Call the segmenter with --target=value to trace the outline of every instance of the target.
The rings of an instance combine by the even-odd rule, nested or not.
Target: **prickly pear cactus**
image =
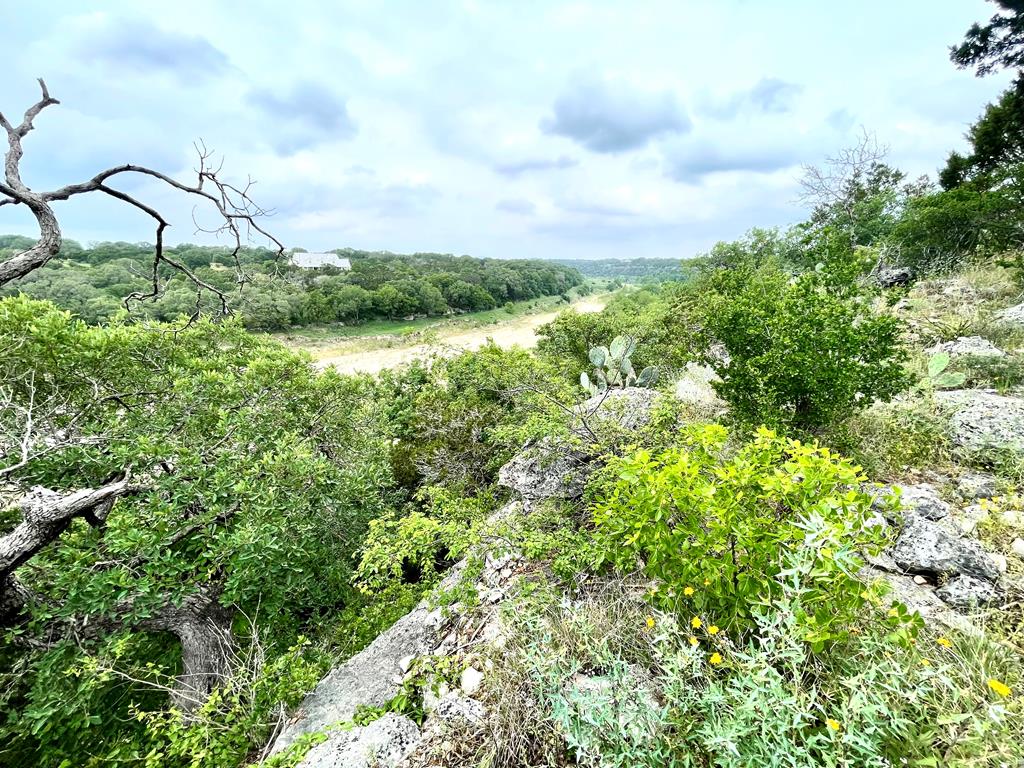
[[[620,335],[615,338],[609,347],[600,346],[592,348],[589,352],[590,362],[595,366],[592,375],[582,371],[580,378],[582,388],[592,396],[601,394],[614,387],[649,387],[656,383],[659,370],[654,366],[648,366],[637,375],[630,359],[638,344],[633,337]]]

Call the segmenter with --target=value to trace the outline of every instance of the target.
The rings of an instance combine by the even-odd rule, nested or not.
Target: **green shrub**
[[[745,424],[819,431],[834,425],[877,399],[887,400],[909,384],[901,363],[907,358],[901,339],[901,323],[895,317],[874,312],[869,295],[856,283],[860,257],[834,242],[822,268],[793,278],[773,265],[757,267],[746,264],[709,273],[702,285],[704,291],[699,310],[708,349],[715,341],[723,346],[728,358],[709,354],[708,361],[722,379],[714,388],[730,405],[733,418]]]
[[[947,272],[968,262],[1018,245],[1019,207],[1005,190],[978,190],[967,186],[911,199],[889,238],[898,255],[898,262],[914,269],[916,273]]]
[[[628,572],[639,566],[659,583],[657,597],[662,604],[705,623],[712,620],[741,634],[749,630],[757,605],[769,604],[782,593],[784,582],[799,575],[802,611],[799,617],[803,639],[817,647],[844,636],[868,597],[855,575],[861,563],[859,551],[879,543],[877,529],[867,526],[872,498],[859,487],[867,480],[856,466],[819,446],[782,438],[763,428],[731,458],[720,458],[727,436],[725,429],[714,425],[690,429],[682,445],[655,456],[644,450],[610,462],[593,512],[598,535],[604,546],[603,558]]]

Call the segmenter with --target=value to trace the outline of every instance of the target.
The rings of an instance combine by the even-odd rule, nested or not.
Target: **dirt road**
[[[491,339],[500,346],[506,348],[516,345],[525,348],[533,347],[537,343],[536,328],[554,319],[560,312],[552,311],[518,318],[502,324],[469,330],[453,331],[432,343],[421,343],[402,347],[388,346],[388,341],[382,340],[379,348],[344,351],[351,343],[342,343],[329,348],[310,350],[317,359],[317,365],[321,367],[331,366],[343,373],[367,372],[371,374],[435,354],[452,355],[465,350],[477,349]],[[571,305],[576,312],[587,313],[601,311],[607,301],[607,296],[585,297]]]

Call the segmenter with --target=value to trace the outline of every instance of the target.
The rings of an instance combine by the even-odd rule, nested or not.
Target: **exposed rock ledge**
[[[428,654],[449,655],[468,643],[493,641],[498,633],[498,606],[515,577],[519,557],[513,552],[499,557],[485,556],[484,568],[476,587],[484,603],[471,617],[431,608],[426,600],[375,639],[367,648],[327,674],[309,695],[276,740],[270,753],[279,753],[306,734],[325,732],[329,737],[307,753],[299,768],[361,768],[398,766],[414,750],[421,739],[443,731],[445,722],[460,718],[482,719],[481,705],[469,698],[482,675],[470,666],[463,675],[462,690],[431,701],[432,712],[421,730],[409,719],[391,713],[366,726],[332,729],[338,723],[349,723],[361,706],[382,707],[398,694],[412,658]],[[548,498],[573,498],[582,493],[593,460],[583,448],[559,445],[550,440],[527,448],[499,471],[499,482],[517,493],[523,501],[513,501],[494,514],[492,520],[520,513],[523,507]],[[630,387],[592,398],[577,408],[573,430],[585,441],[591,430],[634,430],[648,423],[657,392]],[[467,561],[457,563],[438,588],[449,589],[462,578]]]

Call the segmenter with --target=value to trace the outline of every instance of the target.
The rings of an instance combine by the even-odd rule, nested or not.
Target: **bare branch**
[[[50,96],[44,82],[39,80],[44,97],[27,111],[21,125],[15,127],[0,115],[0,123],[7,131],[10,148],[5,158],[5,183],[0,183],[0,205],[24,204],[32,210],[40,227],[40,238],[35,246],[0,263],[0,286],[21,277],[42,266],[59,251],[62,235],[50,204],[84,194],[101,193],[122,201],[149,215],[157,224],[149,290],[126,296],[125,304],[159,297],[162,293],[161,264],[181,274],[197,288],[196,318],[202,308],[203,291],[216,295],[222,313],[229,313],[228,301],[224,292],[201,279],[185,265],[169,257],[164,250],[164,232],[169,224],[157,211],[134,196],[110,186],[109,182],[122,175],[140,175],[154,179],[179,191],[200,198],[215,209],[220,221],[216,227],[203,227],[192,212],[197,232],[229,236],[233,242],[231,255],[236,271],[236,281],[240,289],[249,279],[241,265],[240,250],[256,235],[265,239],[281,257],[285,246],[256,220],[273,213],[259,206],[250,195],[254,183],[250,178],[242,188],[219,178],[223,162],[215,167],[211,162],[213,154],[201,141],[195,145],[198,157],[195,183],[190,185],[150,168],[132,164],[124,164],[103,170],[85,182],[71,184],[49,192],[34,193],[21,182],[19,165],[22,155],[21,138],[32,129],[34,119],[45,107],[59,102]]]

